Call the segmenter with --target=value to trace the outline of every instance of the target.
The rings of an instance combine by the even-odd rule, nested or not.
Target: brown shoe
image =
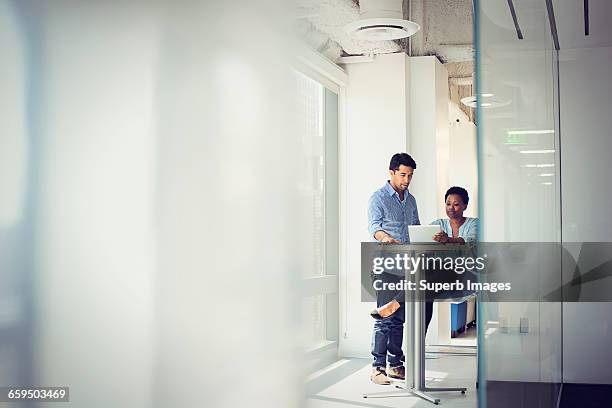
[[[388,377],[395,379],[405,380],[405,367],[403,366],[398,366],[394,367],[389,367],[388,370]]]
[[[379,385],[388,385],[391,383],[389,379],[386,374],[385,369],[382,367],[373,367],[373,369],[371,375],[371,381],[376,384]]]

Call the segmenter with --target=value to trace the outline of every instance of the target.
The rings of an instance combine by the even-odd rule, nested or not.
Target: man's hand
[[[432,239],[440,243],[447,243],[449,242],[449,238],[447,234],[443,231],[441,231],[433,236]]]
[[[400,241],[397,240],[389,236],[384,236],[380,241],[381,243],[386,244],[400,244]]]
[[[375,239],[384,244],[400,244],[401,242],[393,238],[388,234],[384,231],[380,230],[374,234]]]

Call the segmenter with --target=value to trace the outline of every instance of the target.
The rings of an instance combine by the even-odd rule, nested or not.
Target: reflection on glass
[[[22,40],[18,35],[16,19],[9,2],[1,2],[0,7],[0,60],[3,61],[0,67],[0,130],[0,229],[10,227],[18,223],[22,218],[24,209],[24,200],[26,181],[26,159],[27,149],[25,108],[26,92],[25,83],[24,52]]]
[[[30,261],[33,255],[31,240],[28,235],[31,225],[31,219],[26,211],[26,194],[28,190],[28,167],[32,165],[28,160],[28,144],[26,120],[26,77],[25,50],[26,41],[20,34],[19,19],[13,4],[9,2],[0,2],[0,74],[0,331],[0,375],[3,385],[33,383],[31,370],[33,354],[30,340],[33,321],[30,307],[32,270]]]
[[[512,102],[502,106],[488,107],[486,97],[479,98],[478,114],[479,178],[481,227],[480,240],[484,242],[560,242],[560,203],[558,177],[559,150],[557,126],[556,63],[557,55],[552,43],[545,2],[515,2],[522,35],[518,35],[506,2],[480,0],[475,3],[475,23],[477,27],[477,74],[478,94],[488,93]],[[479,403],[481,407],[497,407],[503,395],[526,394],[526,383],[538,383],[536,394],[527,398],[539,401],[541,407],[556,406],[561,378],[561,307],[559,303],[481,303],[478,312],[478,326],[482,330],[479,340]],[[531,286],[539,288],[541,276],[533,273]]]

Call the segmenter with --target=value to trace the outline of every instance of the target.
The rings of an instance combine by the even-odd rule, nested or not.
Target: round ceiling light
[[[344,28],[345,32],[357,39],[375,41],[392,40],[404,38],[408,37],[416,33],[420,29],[419,25],[411,21],[401,19],[389,18],[368,18],[354,21],[348,24]]]
[[[481,94],[480,102],[481,108],[495,108],[509,105],[511,102],[511,100],[504,100],[495,96],[496,95],[489,93]],[[461,98],[461,103],[471,108],[477,108],[477,99],[476,95],[472,96]]]
[[[355,38],[362,40],[376,41],[393,40],[409,37],[419,31],[420,26],[414,22],[403,19],[402,0],[360,0],[359,4],[360,10],[360,18],[344,26],[344,31]]]

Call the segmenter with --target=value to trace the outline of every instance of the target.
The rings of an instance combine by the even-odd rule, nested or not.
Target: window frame
[[[303,278],[301,282],[303,288],[301,293],[303,298],[318,295],[324,295],[324,340],[317,345],[306,350],[307,360],[316,362],[316,366],[310,365],[313,370],[336,361],[338,357],[340,314],[339,301],[340,251],[340,143],[344,130],[342,124],[345,95],[345,89],[348,82],[348,76],[344,70],[317,52],[306,48],[301,48],[294,65],[294,70],[323,86],[323,112],[322,121],[324,128],[324,186],[323,190],[324,210],[323,224],[324,228],[324,255],[325,273],[321,276]],[[335,123],[330,125],[336,127],[335,136],[332,141],[329,136],[328,110],[331,94],[336,95],[335,118]],[[331,184],[329,180],[330,172],[334,178]]]

